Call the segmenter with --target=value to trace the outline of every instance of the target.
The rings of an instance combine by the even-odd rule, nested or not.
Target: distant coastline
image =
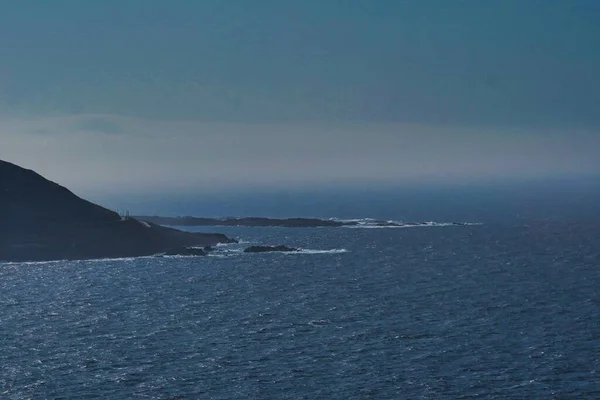
[[[473,223],[455,222],[442,223],[436,222],[410,222],[390,221],[370,219],[357,219],[347,220],[312,218],[277,218],[255,217],[234,217],[218,218],[186,216],[178,217],[150,216],[134,216],[139,220],[159,225],[172,226],[218,226],[241,227],[284,227],[289,228],[352,227],[358,228],[397,227],[456,226],[474,225]]]

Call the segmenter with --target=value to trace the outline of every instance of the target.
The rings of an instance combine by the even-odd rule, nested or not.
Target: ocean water
[[[480,225],[382,229],[208,228],[243,239],[240,245],[221,246],[212,256],[0,264],[0,399],[430,399],[512,398],[535,399],[600,398],[600,229],[598,219],[570,218],[510,218]],[[286,244],[304,249],[298,254],[243,254],[240,249],[251,244]]]

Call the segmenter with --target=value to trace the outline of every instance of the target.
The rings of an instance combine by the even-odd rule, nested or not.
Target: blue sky
[[[378,177],[386,181],[462,179],[483,179],[597,173],[600,169],[591,149],[599,145],[600,105],[600,3],[593,0],[466,1],[333,1],[253,1],[249,0],[157,1],[0,1],[0,119],[0,157],[46,171],[54,178],[84,188],[85,179],[78,179],[72,171],[97,177],[98,185],[126,186],[132,182],[147,181],[144,187],[166,184],[178,176],[184,186],[227,185],[369,181]],[[215,147],[208,152],[187,153],[190,146],[200,148],[205,142]],[[116,145],[140,150],[127,155],[113,149]],[[144,179],[144,171],[162,177],[158,180]],[[188,168],[196,168],[196,175],[187,175]],[[205,171],[210,166],[224,174]],[[432,160],[429,166],[421,165],[423,159]]]

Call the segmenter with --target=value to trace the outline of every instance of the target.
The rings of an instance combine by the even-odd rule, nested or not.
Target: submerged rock
[[[247,253],[252,253],[273,252],[296,252],[300,251],[299,249],[281,245],[277,246],[251,246],[245,249],[244,252]]]

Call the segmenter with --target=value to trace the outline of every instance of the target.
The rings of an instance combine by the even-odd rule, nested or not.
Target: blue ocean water
[[[323,228],[311,229],[269,228],[210,228],[242,239],[243,244],[220,247],[219,252],[207,257],[157,258],[0,264],[0,398],[13,399],[325,399],[568,398],[600,398],[600,231],[598,219],[569,218],[512,218],[480,225],[384,229]],[[305,249],[299,254],[243,254],[238,249],[250,244],[285,244]]]

